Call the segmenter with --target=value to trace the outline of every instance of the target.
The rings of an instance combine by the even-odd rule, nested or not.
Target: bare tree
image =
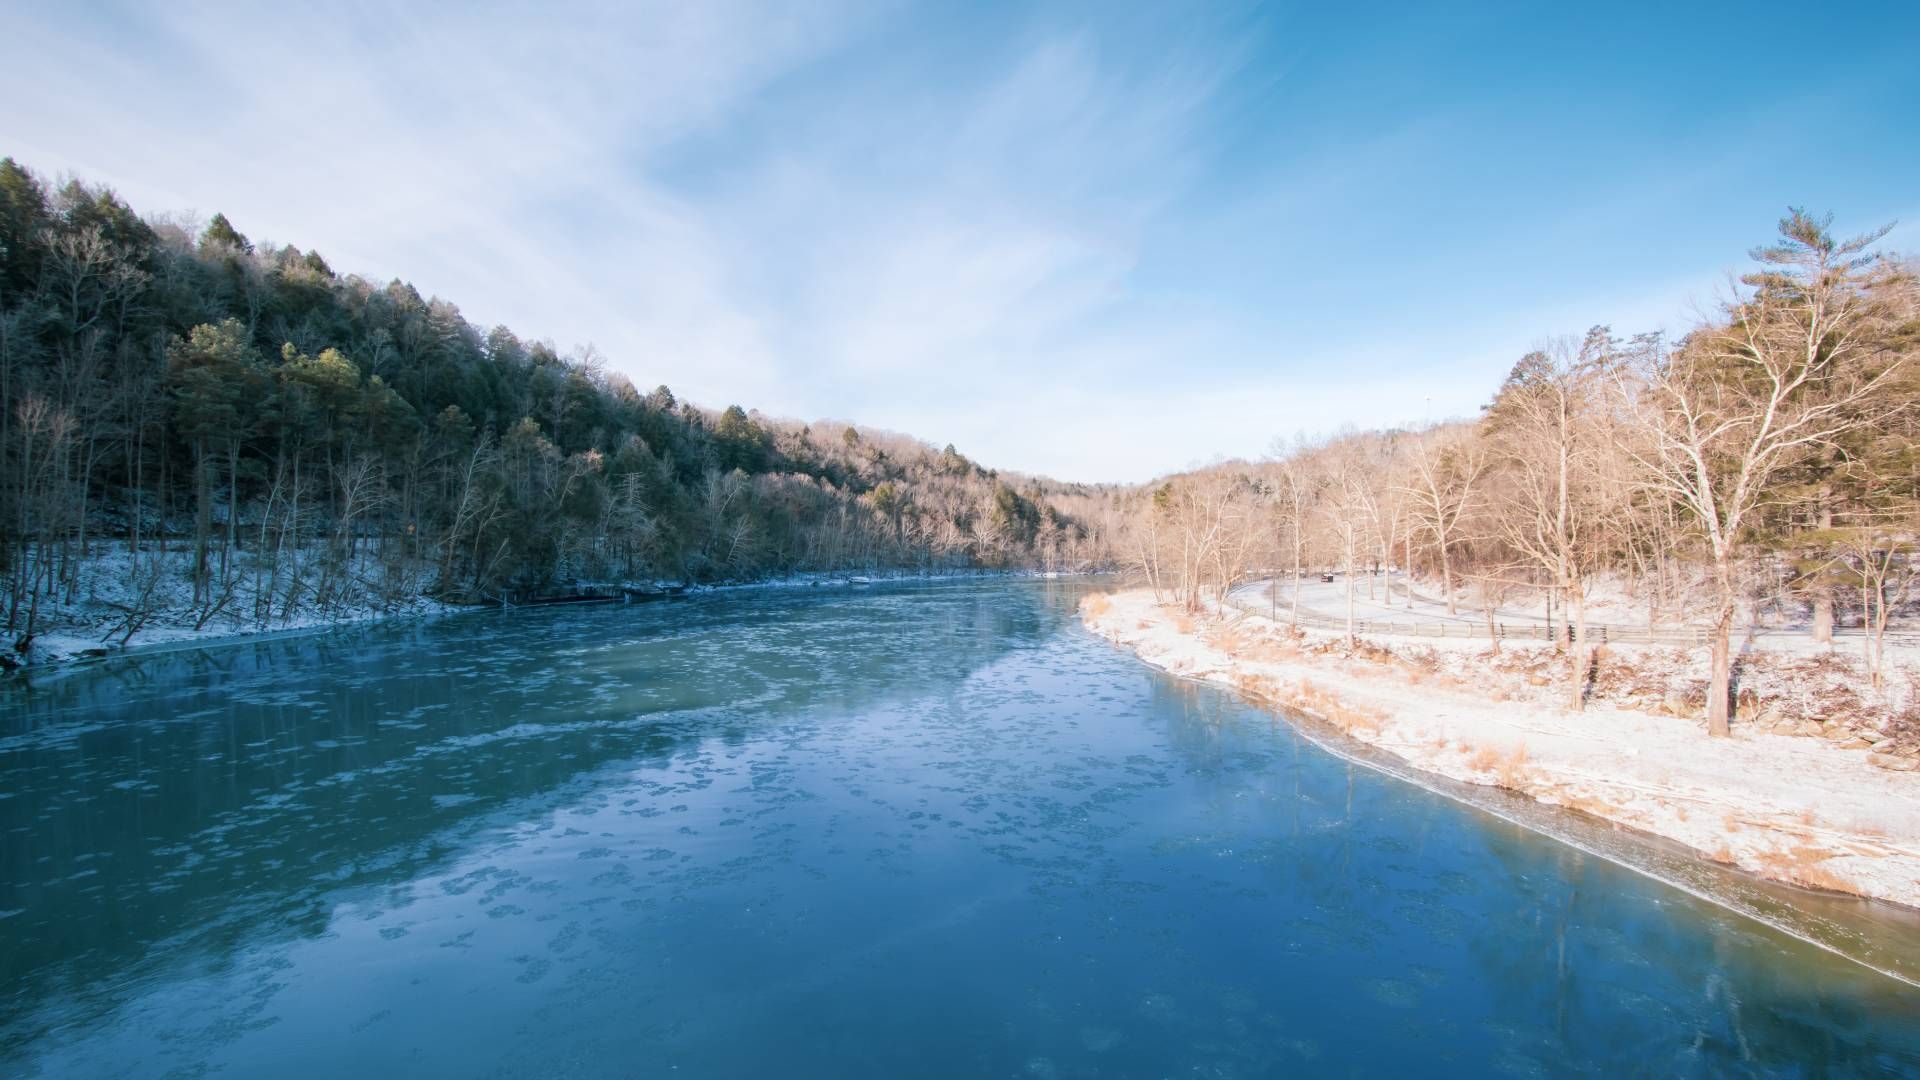
[[[1568,706],[1575,709],[1583,707],[1591,654],[1585,622],[1585,600],[1589,575],[1605,552],[1602,535],[1609,510],[1599,497],[1599,459],[1605,449],[1596,422],[1601,413],[1604,369],[1610,357],[1611,338],[1603,328],[1594,328],[1578,345],[1564,339],[1519,361],[1490,408],[1487,423],[1500,459],[1501,481],[1495,518],[1502,541],[1545,577],[1549,588],[1564,596],[1569,613],[1570,680]]]
[[[1861,272],[1874,261],[1868,250],[1886,232],[1885,228],[1839,242],[1830,235],[1830,223],[1795,208],[1780,224],[1781,242],[1751,253],[1767,268],[1744,279],[1751,292],[1729,302],[1725,324],[1701,330],[1672,350],[1646,349],[1635,380],[1620,380],[1621,398],[1650,437],[1640,457],[1651,483],[1683,506],[1706,542],[1715,589],[1708,717],[1709,734],[1727,735],[1731,708],[1731,634],[1737,601],[1741,546],[1756,511],[1771,498],[1770,481],[1797,456],[1912,403],[1878,395],[1901,361],[1887,356],[1875,336],[1872,308],[1860,285]]]
[[[1886,664],[1885,634],[1891,615],[1910,597],[1920,565],[1915,563],[1915,545],[1910,531],[1903,534],[1892,529],[1861,526],[1843,531],[1837,546],[1845,553],[1844,562],[1851,570],[1858,587],[1862,611],[1863,654],[1875,691],[1883,688]]]
[[[1310,523],[1309,518],[1320,482],[1304,444],[1297,443],[1291,449],[1276,447],[1275,459],[1269,470],[1272,481],[1272,496],[1281,528],[1286,536],[1285,548],[1291,559],[1291,589],[1289,625],[1297,628],[1299,622],[1300,596]]]
[[[1221,602],[1244,575],[1262,530],[1253,511],[1254,489],[1249,477],[1236,469],[1209,471],[1167,482],[1154,490],[1150,498],[1148,530],[1152,543],[1144,562],[1153,568],[1149,573],[1168,586],[1186,612],[1200,611],[1210,590]]]
[[[1371,487],[1367,473],[1369,463],[1364,450],[1349,439],[1332,444],[1323,458],[1327,476],[1326,498],[1321,501],[1322,519],[1336,541],[1344,566],[1345,634],[1349,647],[1356,641],[1355,596],[1355,579],[1358,572],[1358,557],[1368,538],[1368,527],[1373,518],[1370,502]]]
[[[1451,427],[1435,430],[1417,442],[1408,456],[1409,481],[1403,489],[1409,500],[1413,530],[1431,536],[1441,574],[1441,585],[1449,614],[1458,614],[1453,580],[1451,550],[1460,539],[1462,520],[1474,506],[1477,486],[1487,466],[1486,444],[1467,429]]]

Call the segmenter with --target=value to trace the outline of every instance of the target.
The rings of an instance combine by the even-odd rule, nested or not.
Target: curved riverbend
[[[1008,582],[707,596],[675,604],[489,614],[122,659],[0,690],[5,878],[0,879],[0,1065],[8,1074],[78,1076],[136,1073],[531,1075],[953,1074],[1089,1075],[1299,1071],[1908,1072],[1920,1066],[1920,998],[1913,989],[1703,898],[1723,883],[1689,878],[1678,888],[1331,752],[1272,714],[1149,669],[1079,627],[1076,584]],[[1883,942],[1910,934],[1899,913],[1837,899],[1809,916]]]

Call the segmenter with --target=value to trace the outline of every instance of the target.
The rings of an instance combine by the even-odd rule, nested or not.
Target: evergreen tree
[[[215,213],[200,238],[201,248],[244,254],[252,254],[254,249],[252,243],[242,234],[237,231],[222,213]]]

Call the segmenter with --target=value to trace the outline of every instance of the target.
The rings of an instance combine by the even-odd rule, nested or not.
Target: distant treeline
[[[998,474],[957,453],[884,432],[772,421],[734,405],[716,414],[679,401],[664,385],[642,394],[590,347],[568,356],[502,328],[479,329],[446,300],[422,298],[411,285],[338,274],[318,252],[254,244],[221,214],[203,227],[141,217],[110,191],[74,180],[54,187],[6,158],[0,165],[0,545],[10,630],[26,634],[43,603],[74,603],[92,556],[110,545],[184,559],[197,606],[225,604],[243,578],[261,621],[367,589],[413,589],[452,599],[569,588],[574,581],[743,579],[788,571],[1082,565],[1099,556],[1093,521],[1109,498],[1102,490]]]

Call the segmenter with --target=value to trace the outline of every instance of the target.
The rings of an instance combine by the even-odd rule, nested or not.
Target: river
[[[1083,584],[1011,581],[722,593],[657,604],[485,613],[115,659],[0,686],[0,1074],[31,1076],[1106,1076],[1326,1074],[1911,1074],[1920,1068],[1920,991],[1682,889],[1324,748],[1309,733],[1221,691],[1160,675],[1081,629],[1072,610]]]

